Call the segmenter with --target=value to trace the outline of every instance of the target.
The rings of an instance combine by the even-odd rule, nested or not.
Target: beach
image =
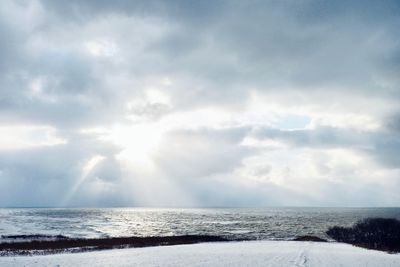
[[[331,242],[324,243],[316,242],[284,241],[244,241],[237,242],[199,243],[200,244],[136,248],[105,250],[91,252],[28,256],[20,256],[0,257],[0,265],[5,267],[12,266],[262,266],[287,267],[291,266],[306,267],[354,267],[363,266],[396,267],[400,266],[400,254],[391,254],[384,252],[365,249],[341,243]]]

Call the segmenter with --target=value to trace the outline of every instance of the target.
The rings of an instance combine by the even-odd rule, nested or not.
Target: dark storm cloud
[[[178,106],[218,103],[223,98],[226,104],[239,102],[247,93],[242,85],[268,91],[286,88],[325,90],[321,88],[331,87],[345,91],[354,90],[363,95],[367,90],[376,97],[398,97],[396,76],[391,72],[400,65],[394,60],[400,53],[396,31],[400,24],[396,11],[400,9],[396,1],[371,2],[367,5],[357,1],[349,3],[342,1],[327,3],[323,1],[283,1],[279,2],[205,1],[198,2],[174,1],[167,3],[159,1],[119,1],[115,2],[101,1],[41,1],[44,18],[32,31],[14,29],[13,25],[6,25],[6,40],[2,64],[6,66],[13,66],[13,61],[23,54],[23,59],[4,76],[3,87],[18,98],[15,102],[36,106],[41,115],[45,109],[59,121],[66,120],[63,107],[59,111],[56,105],[26,100],[26,83],[19,81],[41,75],[48,76],[50,82],[44,92],[69,102],[81,111],[81,116],[71,114],[70,119],[79,121],[86,117],[84,123],[95,118],[94,112],[104,115],[116,111],[121,116],[121,110],[106,108],[110,95],[116,106],[120,99],[112,96],[107,92],[124,90],[120,88],[104,87],[104,73],[111,74],[123,70],[135,77],[139,72],[142,76],[164,74],[182,77],[186,82],[181,87],[194,86],[197,90],[188,95],[180,90],[175,91]],[[94,73],[93,66],[100,63],[77,50],[68,48],[68,37],[65,49],[44,48],[31,54],[28,48],[29,39],[39,35],[52,39],[51,30],[59,28],[61,32],[76,31],[78,40],[83,27],[108,16],[147,19],[156,19],[156,23],[169,27],[167,34],[148,42],[144,39],[145,45],[141,59],[125,50],[128,64],[114,69],[105,67]],[[84,95],[100,104],[96,107],[90,101],[83,103],[77,99],[76,95]],[[127,36],[124,40],[119,40],[119,45],[129,44],[131,36]],[[384,79],[385,89],[378,81]],[[116,33],[121,29],[114,25]],[[35,117],[35,111],[28,112]],[[68,95],[76,96],[72,100]],[[22,113],[21,117],[30,116]]]
[[[49,1],[44,4],[52,8],[57,14],[66,16],[65,21],[80,17],[90,23],[92,16],[86,17],[85,14],[102,16],[108,14],[117,14],[125,16],[156,17],[167,24],[178,25],[178,32],[174,32],[161,41],[157,51],[163,53],[159,56],[168,56],[168,59],[176,59],[177,49],[180,55],[177,62],[170,62],[164,67],[192,70],[211,78],[220,79],[226,75],[224,82],[239,79],[234,74],[246,81],[250,78],[257,78],[257,82],[262,81],[268,85],[273,80],[310,84],[321,83],[343,83],[350,84],[366,82],[376,56],[380,56],[379,46],[388,42],[396,42],[390,39],[397,27],[399,22],[395,15],[399,5],[394,2],[386,2],[382,4],[373,3],[366,5],[360,2],[351,3],[337,2],[329,4],[321,1],[279,2],[242,2],[238,1],[214,2],[203,1],[199,3],[174,1],[167,4],[155,1],[129,3],[122,1],[111,3],[93,1],[83,2],[65,2]],[[221,52],[235,58],[238,64],[224,61],[224,56]],[[201,51],[208,52],[205,58],[200,57]],[[194,43],[200,44],[200,51],[196,51]],[[318,64],[326,61],[330,64]],[[191,57],[195,52],[195,58]]]

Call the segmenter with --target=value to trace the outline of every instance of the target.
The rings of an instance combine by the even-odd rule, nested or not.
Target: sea
[[[220,236],[233,240],[290,240],[298,236],[311,235],[329,239],[325,232],[332,226],[350,226],[362,219],[374,217],[395,218],[400,219],[400,208],[326,208],[273,207],[269,208],[214,208],[192,209],[148,208],[8,208],[0,209],[0,242],[16,242],[22,239],[55,239],[59,237],[84,238],[131,237],[194,235],[207,235]]]

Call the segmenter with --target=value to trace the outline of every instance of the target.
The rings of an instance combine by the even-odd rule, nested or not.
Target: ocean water
[[[17,239],[13,235],[27,236],[34,235],[49,238],[61,235],[68,237],[85,238],[131,236],[162,236],[185,235],[214,235],[226,237],[233,240],[246,239],[289,240],[301,235],[314,235],[326,238],[325,232],[329,227],[337,225],[342,226],[350,226],[360,219],[371,217],[383,217],[400,219],[400,208],[261,208],[253,209],[243,208],[199,209],[158,209],[136,208],[67,209],[45,208],[25,208],[23,209],[0,209],[0,242],[13,242]]]

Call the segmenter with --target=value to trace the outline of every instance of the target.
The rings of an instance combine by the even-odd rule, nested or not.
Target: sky
[[[0,6],[0,206],[110,207],[119,206],[185,207],[284,206],[400,206],[400,1],[375,1],[269,0],[261,1],[213,0],[197,1],[119,0],[111,1],[3,0]]]

